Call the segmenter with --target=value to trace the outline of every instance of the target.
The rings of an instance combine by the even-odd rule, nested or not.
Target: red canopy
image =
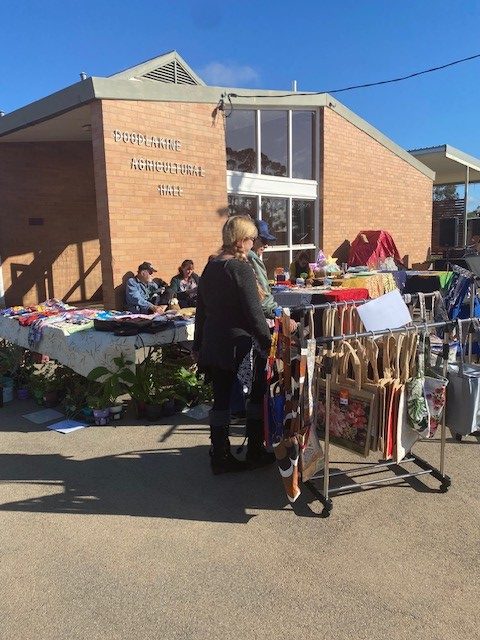
[[[352,243],[350,249],[348,263],[349,266],[358,266],[365,265],[373,269],[377,268],[380,262],[383,262],[388,257],[392,257],[397,264],[401,264],[401,259],[395,244],[390,234],[383,230],[367,230],[360,232]]]

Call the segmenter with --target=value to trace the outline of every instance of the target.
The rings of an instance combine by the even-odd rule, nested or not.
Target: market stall
[[[83,376],[87,376],[94,368],[100,366],[111,367],[113,359],[122,355],[131,362],[138,363],[142,361],[149,347],[193,340],[194,320],[173,315],[169,318],[159,316],[156,321],[164,326],[159,327],[160,331],[153,333],[142,332],[135,335],[115,335],[113,331],[99,331],[94,328],[95,313],[84,313],[85,322],[76,324],[52,315],[43,319],[48,321],[41,328],[41,333],[35,335],[35,324],[21,324],[19,320],[22,316],[0,314],[0,338],[50,357]],[[66,311],[73,314],[79,311],[71,308]],[[114,317],[123,317],[117,313]],[[98,311],[98,315],[106,313]]]

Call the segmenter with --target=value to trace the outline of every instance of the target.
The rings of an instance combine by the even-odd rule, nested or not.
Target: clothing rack
[[[305,484],[313,494],[323,505],[322,517],[329,517],[333,507],[331,495],[357,490],[364,488],[402,481],[408,478],[429,474],[440,482],[440,492],[447,492],[451,484],[451,478],[445,474],[445,448],[446,440],[445,409],[443,413],[440,431],[440,462],[438,468],[411,452],[401,462],[389,461],[382,461],[372,464],[366,463],[359,467],[332,472],[330,472],[330,425],[332,370],[333,358],[333,343],[353,339],[358,339],[364,337],[387,336],[395,333],[415,331],[421,333],[425,333],[434,328],[444,328],[443,354],[443,374],[446,378],[447,370],[449,333],[455,324],[454,320],[413,325],[407,325],[394,329],[379,331],[368,331],[361,333],[317,338],[317,344],[326,346],[327,350],[324,360],[325,371],[326,375],[325,402],[326,413],[325,424],[324,451],[324,463],[323,470],[317,475],[308,480]],[[354,478],[369,475],[368,471],[381,469],[388,471],[389,467],[402,465],[413,462],[421,471],[412,471],[388,477],[362,482],[354,482]],[[352,481],[334,488],[330,488],[330,477],[345,475]],[[318,489],[314,481],[323,481],[323,491]],[[358,475],[349,477],[349,473]]]
[[[371,299],[359,299],[355,300],[346,300],[314,304],[310,304],[288,307],[292,310],[298,311],[302,310],[306,311],[313,310],[323,310],[331,308],[335,308],[351,306],[359,306],[365,303],[373,301]],[[405,294],[402,296],[406,304],[410,304],[418,299],[418,293],[413,293],[411,294]],[[432,292],[423,294],[425,298],[434,298],[437,292]]]

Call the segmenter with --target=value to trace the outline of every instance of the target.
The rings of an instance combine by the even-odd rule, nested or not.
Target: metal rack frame
[[[324,449],[324,464],[323,471],[304,484],[323,505],[322,517],[328,517],[333,509],[332,494],[356,490],[369,486],[374,486],[397,482],[422,475],[429,474],[440,482],[440,492],[447,492],[451,484],[451,478],[445,474],[445,455],[446,433],[445,417],[446,411],[443,412],[440,434],[440,465],[436,467],[418,456],[410,452],[407,458],[399,462],[385,461],[370,464],[366,463],[360,467],[330,472],[330,437],[331,382],[333,357],[332,349],[335,342],[366,337],[383,336],[408,331],[424,332],[433,328],[442,328],[447,329],[444,334],[443,361],[443,372],[446,377],[447,369],[449,330],[456,324],[452,321],[424,323],[417,325],[408,325],[395,329],[380,331],[374,331],[330,337],[322,337],[317,339],[317,344],[326,345],[327,352],[324,358],[326,377],[326,411]],[[387,469],[392,466],[400,466],[407,463],[415,463],[421,470],[358,483],[354,482],[330,489],[330,477],[345,475],[374,470]],[[313,483],[317,480],[323,480],[323,491],[319,490]],[[357,475],[350,478],[362,477]]]

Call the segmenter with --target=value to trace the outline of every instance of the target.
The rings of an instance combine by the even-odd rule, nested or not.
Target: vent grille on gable
[[[175,60],[173,60],[165,65],[154,70],[148,72],[141,77],[144,77],[156,81],[166,83],[181,84],[196,85],[199,83]]]

